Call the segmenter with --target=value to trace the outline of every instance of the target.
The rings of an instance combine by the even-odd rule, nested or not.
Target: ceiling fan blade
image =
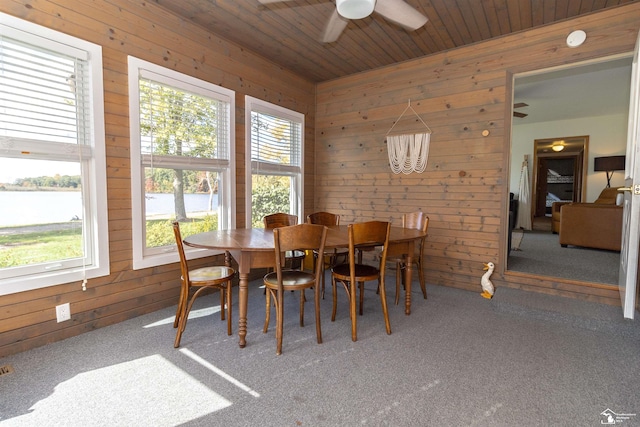
[[[412,31],[417,29],[425,25],[428,19],[417,10],[402,0],[377,0],[374,10],[386,19]]]
[[[322,36],[322,42],[326,43],[330,43],[336,41],[339,37],[348,24],[348,20],[344,18],[339,15],[336,9],[334,9],[325,28],[324,32]]]
[[[527,114],[514,111],[513,114],[514,117],[523,118],[529,115]]]
[[[523,102],[519,102],[521,103],[515,103],[513,106],[513,108],[521,108],[529,106],[529,105]]]

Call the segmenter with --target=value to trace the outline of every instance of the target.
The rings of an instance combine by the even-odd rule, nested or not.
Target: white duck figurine
[[[495,267],[494,263],[490,262],[488,263],[484,263],[484,271],[487,271],[483,275],[481,279],[481,284],[483,291],[481,294],[484,298],[491,299],[494,294],[494,284],[490,281],[490,277],[494,271]]]

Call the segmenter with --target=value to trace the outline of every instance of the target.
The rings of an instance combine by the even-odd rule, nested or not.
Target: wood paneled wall
[[[619,304],[618,287],[562,280],[548,280],[524,274],[505,273],[507,212],[512,90],[512,74],[562,65],[632,51],[640,26],[640,3],[629,5],[540,28],[519,33],[376,70],[321,83],[317,90],[316,155],[316,209],[337,212],[345,223],[372,219],[391,220],[399,224],[403,213],[415,210],[425,211],[430,218],[425,261],[428,283],[457,287],[479,292],[483,263],[493,261],[498,267],[492,278],[497,287],[505,286],[614,304]],[[427,169],[424,173],[393,175],[389,166],[385,136],[406,107],[409,100],[414,109],[433,131]],[[587,41],[579,48],[568,48],[565,43],[567,35],[578,28],[587,32]],[[414,124],[405,124],[406,130],[421,131],[425,128],[410,112]]]
[[[341,214],[344,223],[373,218],[399,221],[401,213],[422,208],[431,218],[426,260],[428,282],[478,291],[483,262],[495,261],[499,268],[492,278],[495,284],[616,303],[617,291],[614,287],[535,279],[524,274],[504,274],[506,203],[508,188],[508,162],[511,94],[510,74],[631,51],[640,23],[640,3],[631,5],[357,75],[322,83],[316,88],[312,83],[166,12],[152,2],[140,0],[2,0],[0,11],[103,45],[105,87],[111,276],[89,281],[87,292],[74,283],[0,297],[0,357],[56,341],[177,303],[179,269],[177,264],[132,271],[129,141],[127,79],[127,54],[236,90],[237,221],[240,228],[244,223],[244,94],[248,94],[306,114],[306,150],[309,154],[305,160],[305,213],[326,209]],[[389,170],[384,137],[409,101],[433,131],[428,170],[422,174],[394,175]],[[563,44],[567,33],[577,28],[587,31],[588,40],[581,48],[569,49]],[[56,323],[54,305],[71,302],[72,322]]]
[[[315,91],[314,84],[275,65],[268,60],[214,36],[201,28],[177,18],[152,2],[140,0],[3,0],[0,4],[0,11],[101,45],[103,50],[109,217],[110,260],[111,276],[88,281],[87,291],[83,292],[78,282],[0,297],[0,357],[56,341],[178,303],[180,269],[178,263],[136,271],[132,270],[129,133],[127,76],[127,55],[131,55],[219,85],[236,91],[237,226],[243,228],[245,221],[245,200],[244,95],[250,95],[305,114],[306,127],[305,140],[307,153],[314,153]],[[314,161],[310,155],[305,164],[305,201],[308,212],[313,208]],[[55,305],[66,302],[71,304],[72,322],[56,323]]]

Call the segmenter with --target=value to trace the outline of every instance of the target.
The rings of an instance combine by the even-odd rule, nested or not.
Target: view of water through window
[[[82,208],[81,193],[77,191],[0,191],[0,227],[10,227],[26,225],[57,223],[73,221],[82,219]],[[174,212],[174,203],[173,194],[159,193],[149,193],[145,196],[147,217],[170,217]],[[209,194],[184,194],[187,212],[205,212],[218,210],[218,194],[212,196],[211,208],[209,208]]]

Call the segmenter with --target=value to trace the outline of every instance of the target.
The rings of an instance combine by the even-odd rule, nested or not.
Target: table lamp
[[[610,188],[610,180],[612,176],[614,171],[619,170],[625,170],[625,155],[620,155],[618,156],[611,156],[594,158],[594,172],[602,171],[606,171],[607,181],[607,188]]]

